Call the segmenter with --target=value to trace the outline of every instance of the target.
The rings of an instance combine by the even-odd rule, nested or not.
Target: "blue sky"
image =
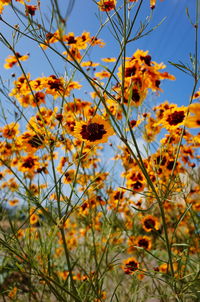
[[[181,105],[187,105],[192,89],[193,82],[191,78],[169,64],[168,61],[178,62],[180,60],[189,64],[189,54],[194,52],[194,29],[191,24],[186,15],[186,9],[187,7],[193,21],[195,14],[195,0],[166,0],[162,1],[158,0],[156,7],[153,11],[153,16],[152,21],[149,26],[149,29],[158,24],[164,18],[164,22],[154,31],[148,36],[131,43],[128,48],[128,55],[132,55],[136,49],[148,50],[154,61],[158,62],[164,62],[167,66],[166,71],[176,76],[176,81],[170,81],[166,80],[161,87],[164,91],[159,98],[159,103],[166,100]],[[66,33],[71,31],[78,35],[85,31],[89,31],[91,35],[95,35],[99,27],[99,21],[97,17],[98,12],[97,5],[91,0],[75,0],[74,6],[67,22]],[[30,53],[30,59],[23,64],[26,72],[30,72],[33,77],[38,77],[43,74],[47,76],[53,73],[40,48],[31,41],[23,38],[18,40],[16,50],[23,54]],[[98,36],[106,42],[106,46],[103,48],[95,47],[90,53],[90,59],[97,61],[104,57],[109,57],[116,56],[119,52],[119,47],[109,31],[107,26]],[[9,70],[3,69],[4,60],[10,52],[7,48],[2,45],[1,49],[0,64],[0,73],[4,80],[10,79],[13,72],[20,76],[19,66]],[[137,31],[140,21],[145,21],[146,17],[150,15],[149,0],[145,0],[135,28],[133,32]],[[12,25],[20,23],[11,12],[9,7],[6,7],[3,13],[3,18]],[[63,62],[50,52],[47,51],[52,63],[61,74],[64,72]],[[8,40],[12,42],[12,33],[1,22],[1,32],[5,33]],[[41,1],[41,5],[44,10],[48,18],[48,7],[50,7],[50,1]],[[61,9],[64,15],[67,8],[66,1],[60,1]],[[105,13],[102,13],[103,19],[107,18]],[[132,10],[133,15],[138,4]],[[118,5],[123,1],[118,0]],[[35,17],[35,21],[37,18],[37,13]]]

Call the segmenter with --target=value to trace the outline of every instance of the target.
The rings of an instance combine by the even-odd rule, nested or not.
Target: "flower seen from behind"
[[[5,69],[9,69],[12,68],[16,63],[17,65],[18,61],[25,61],[29,58],[29,54],[23,55],[19,54],[21,53],[16,52],[15,55],[10,55],[5,59],[6,63],[5,62],[4,67]]]

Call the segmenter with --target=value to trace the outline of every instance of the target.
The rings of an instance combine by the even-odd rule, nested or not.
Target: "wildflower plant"
[[[129,301],[170,301],[185,302],[200,301],[199,281],[199,260],[200,197],[199,156],[200,134],[198,130],[200,124],[198,42],[199,11],[198,2],[193,6],[196,13],[195,20],[187,13],[195,34],[194,55],[190,57],[191,65],[180,62],[167,63],[193,78],[190,97],[181,107],[172,101],[150,102],[150,94],[158,98],[163,92],[162,81],[176,81],[175,77],[164,63],[154,61],[156,56],[147,49],[140,49],[131,43],[147,37],[163,25],[152,26],[153,11],[157,9],[156,1],[150,0],[148,7],[149,18],[143,19],[142,10],[143,0],[109,0],[91,1],[96,7],[99,25],[98,33],[83,31],[80,35],[68,30],[68,20],[75,4],[73,0],[69,1],[66,7],[57,0],[47,1],[0,0],[0,23],[8,34],[0,33],[1,45],[10,52],[5,59],[4,68],[12,73],[9,80],[1,79],[0,150],[0,175],[1,207],[0,240],[1,250],[0,293],[3,301],[74,301],[78,302]],[[97,48],[101,49],[107,44],[102,37],[105,28],[110,30],[117,47],[117,55],[113,56],[112,51],[99,59],[94,55]],[[18,50],[20,42],[26,49],[26,40],[33,44],[32,54],[28,49]],[[39,65],[27,64],[36,53]],[[44,61],[48,63],[41,73],[39,64]],[[8,10],[14,20],[5,18]]]

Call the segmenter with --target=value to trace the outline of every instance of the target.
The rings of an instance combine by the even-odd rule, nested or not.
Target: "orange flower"
[[[65,41],[67,45],[76,45],[77,41],[77,38],[75,37],[73,32],[70,32],[66,35],[65,35],[63,40]]]
[[[186,127],[191,128],[199,128],[200,126],[200,103],[194,103],[189,106],[189,111],[194,114],[193,115],[189,115],[186,119],[185,123]]]
[[[131,275],[135,274],[133,273],[138,270],[139,266],[138,262],[137,261],[134,257],[131,257],[123,261],[123,264],[122,269],[124,270],[125,274]]]
[[[156,4],[156,0],[150,0],[150,5],[151,9],[154,9]]]
[[[124,207],[124,198],[125,200],[124,195],[125,191],[123,189],[119,188],[113,191],[112,192],[109,197],[109,207],[110,209],[114,209],[119,211],[123,211]]]
[[[63,55],[67,55],[67,59],[71,61],[79,61],[83,58],[82,57],[81,53],[77,47],[72,44],[71,48],[70,46],[68,53],[67,51],[63,52]]]
[[[99,47],[103,47],[105,44],[102,40],[97,38],[96,36],[92,36],[90,39],[90,42],[89,42],[91,46],[94,46],[99,45]]]
[[[9,124],[4,127],[5,128],[0,129],[0,132],[2,132],[2,136],[5,138],[11,139],[16,138],[16,136],[19,132],[19,124],[14,122],[13,122]]]
[[[16,55],[9,55],[8,58],[5,59],[6,63],[4,64],[4,68],[9,69],[13,67],[17,62],[18,64],[18,60],[21,61],[26,61],[29,57],[28,53],[27,55],[22,55],[24,56],[20,55],[17,51],[15,54]]]
[[[115,9],[116,5],[116,0],[101,0],[98,2],[97,3],[101,11],[107,11],[107,12],[112,10]]]
[[[81,36],[75,36],[73,32],[71,32],[66,35],[63,36],[63,41],[67,43],[66,44],[70,46],[70,47],[73,46],[80,50],[81,49],[86,49],[90,40],[90,33],[88,32],[83,32]]]
[[[161,72],[159,71],[165,68],[165,64],[158,64],[152,61],[150,56],[147,51],[145,51],[138,49],[132,56],[131,58],[126,58],[125,67],[121,66],[119,67],[119,71],[118,76],[121,81],[124,80],[124,89],[123,98],[126,104],[132,104],[135,106],[139,106],[143,102],[147,95],[149,88],[153,91],[161,91],[160,87],[161,80],[166,79],[172,79],[170,80],[176,79],[170,75],[166,72]],[[116,86],[118,87],[114,87],[114,89],[118,94],[119,97],[123,97],[120,95],[122,94],[120,85]]]
[[[103,291],[98,294],[100,297],[101,298],[96,298],[95,297],[94,302],[101,302],[106,299],[107,295],[106,296],[106,291]]]
[[[29,155],[31,156],[26,156],[21,158],[19,164],[18,162],[18,167],[19,171],[26,172],[31,172],[33,173],[39,166],[38,157],[34,156],[33,156]]]
[[[116,58],[112,57],[114,58],[107,57],[109,58],[102,58],[101,60],[104,62],[111,63],[112,62],[116,62]]]
[[[33,16],[35,15],[35,11],[39,8],[35,5],[25,5],[26,16],[30,15]]]
[[[152,246],[152,243],[150,237],[146,236],[138,236],[135,240],[135,245],[143,248],[147,250],[150,250]]]
[[[11,0],[1,0],[0,5],[0,15],[3,11],[4,7],[5,6],[11,3]]]
[[[185,123],[185,126],[189,128],[199,128],[200,126],[200,117],[195,116],[191,116],[189,117],[188,117]]]
[[[195,94],[194,92],[193,99],[200,98],[200,88]]]
[[[90,39],[90,33],[88,32],[83,32],[80,37],[79,35],[77,38],[77,47],[80,49],[86,49],[87,45],[88,47],[88,43],[90,43],[90,41],[91,37]]]
[[[72,183],[74,179],[75,175],[75,170],[71,169],[72,170],[68,170],[68,171],[64,173],[63,182],[67,184],[70,183]]]
[[[33,154],[35,152],[40,148],[44,147],[45,146],[45,142],[44,135],[35,132],[30,130],[25,132],[20,136],[17,139],[18,144],[19,142],[19,146],[21,143],[22,148],[27,152],[29,152]]]
[[[31,94],[21,95],[18,97],[17,98],[19,102],[22,105],[20,106],[26,107],[30,106],[35,107],[37,107],[43,103],[45,103],[45,94],[42,92],[37,92],[33,95]]]
[[[62,40],[62,38],[60,30],[56,30],[56,32],[54,33],[49,32],[46,34],[46,38],[44,42],[47,44],[47,45],[43,44],[40,44],[40,47],[43,47],[41,48],[46,49],[48,44],[52,44],[58,42],[60,40]]]
[[[14,200],[9,200],[9,205],[12,206],[16,206],[19,202],[19,200],[17,199],[12,199]]]
[[[13,289],[9,291],[8,296],[10,299],[14,300],[16,298],[17,292],[18,291],[17,287],[14,287]]]
[[[163,127],[164,127],[168,130],[172,130],[183,125],[184,125],[185,120],[186,116],[187,107],[184,106],[180,107],[175,106],[172,108],[170,108],[164,112],[163,117],[159,123],[162,123]]]
[[[109,78],[111,74],[109,74],[111,73],[105,70],[104,70],[100,72],[96,72],[95,74],[95,77],[97,77],[101,79],[108,78]]]
[[[66,271],[62,271],[58,272],[59,277],[63,280],[66,280],[68,278],[69,274],[69,272],[65,270]]]
[[[36,224],[39,220],[39,216],[36,214],[32,214],[30,217],[30,224]]]
[[[82,62],[81,65],[83,67],[95,67],[101,65],[98,63],[96,63],[92,61],[84,61],[86,62]]]
[[[154,9],[156,4],[156,0],[150,0],[150,8],[153,9]],[[129,2],[136,2],[139,0],[129,0]],[[162,1],[163,0],[161,0],[161,1]]]
[[[122,111],[121,107],[118,102],[115,101],[111,99],[106,99],[106,103],[107,107],[109,110],[109,112],[119,120],[123,119],[122,118]],[[104,115],[106,117],[108,117],[109,116],[105,108]]]
[[[82,122],[84,121],[77,122],[74,131],[73,135],[77,138],[88,143],[88,144],[103,143],[107,142],[109,136],[113,135],[114,133],[108,121],[104,120],[101,116],[97,115],[87,122]]]
[[[148,216],[144,216],[141,221],[143,229],[147,232],[151,232],[153,230],[159,230],[160,224],[157,217],[150,215],[146,215]]]
[[[122,177],[123,176],[127,179],[126,184],[128,189],[129,188],[133,190],[133,192],[140,192],[144,190],[146,183],[145,177],[143,175],[140,171],[135,170],[135,167],[134,169],[130,169],[128,172],[124,173],[122,173]]]
[[[20,229],[18,230],[16,236],[17,234],[17,238],[22,239],[24,236],[24,229]]]
[[[159,123],[155,121],[157,120],[152,117],[150,117],[147,119],[147,123],[144,128],[144,132],[143,137],[145,141],[149,142],[154,141],[157,135],[158,135],[162,128],[162,126],[158,124]]]
[[[164,263],[160,265],[159,268],[159,272],[164,273],[166,273],[168,269],[168,267],[167,263]]]

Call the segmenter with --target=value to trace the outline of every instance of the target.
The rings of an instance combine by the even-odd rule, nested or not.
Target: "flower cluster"
[[[149,89],[156,92],[161,91],[160,84],[162,80],[166,79],[175,80],[175,77],[171,75],[166,72],[160,72],[160,70],[164,69],[165,65],[157,63],[151,60],[151,56],[148,53],[148,51],[143,51],[138,49],[131,58],[126,58],[125,67],[120,66],[118,76],[121,82],[123,78],[123,96],[121,90],[121,85],[114,88],[114,91],[118,93],[118,97],[123,98],[124,104],[130,104],[136,106],[140,106],[146,97]]]
[[[199,177],[200,117],[199,90],[192,94],[189,106],[178,105],[167,101],[150,106],[147,98],[150,91],[157,97],[161,91],[162,80],[175,80],[174,76],[165,71],[166,65],[154,62],[148,51],[136,49],[130,57],[123,57],[123,52],[117,57],[106,57],[93,61],[89,50],[93,45],[104,46],[104,41],[86,31],[77,37],[73,32],[64,33],[64,22],[57,1],[52,9],[52,22],[49,27],[54,33],[42,30],[42,25],[33,20],[34,13],[40,6],[40,1],[35,5],[28,5],[22,0],[15,0],[25,6],[24,18],[28,23],[25,32],[32,33],[47,57],[48,49],[63,59],[65,76],[56,71],[52,74],[32,76],[24,71],[22,64],[30,55],[21,55],[15,51],[6,60],[4,68],[9,69],[16,65],[21,71],[12,76],[13,84],[2,92],[9,101],[9,108],[1,104],[0,151],[0,183],[1,201],[0,216],[1,270],[0,291],[4,300],[11,299],[18,301],[85,301],[89,302],[118,301],[122,302],[133,298],[137,301],[147,301],[149,296],[157,297],[163,301],[169,297],[178,301],[191,301],[199,296],[199,234],[200,198]],[[101,0],[95,3],[113,25],[117,19],[122,26],[122,16],[116,0]],[[127,14],[133,8],[135,0],[123,1]],[[11,1],[0,1],[0,10]],[[151,0],[150,5],[153,9],[157,1]],[[91,91],[87,92],[89,82]]]

